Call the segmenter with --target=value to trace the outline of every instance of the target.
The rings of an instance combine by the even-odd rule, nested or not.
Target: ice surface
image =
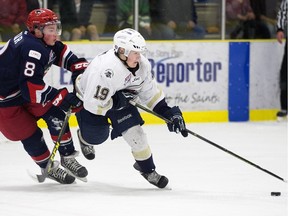
[[[48,179],[42,184],[34,182],[27,174],[27,169],[34,173],[40,173],[40,169],[34,164],[19,142],[9,142],[0,134],[0,215],[5,216],[75,216],[127,216],[131,215],[144,216],[158,215],[165,216],[288,216],[287,188],[288,184],[252,166],[193,136],[184,138],[179,135],[168,132],[165,125],[148,125],[144,127],[151,147],[158,172],[169,177],[171,190],[158,189],[148,183],[132,166],[134,162],[128,145],[120,138],[112,141],[108,140],[103,144],[96,147],[96,159],[88,162],[82,155],[77,159],[88,168],[89,174],[87,183],[79,181],[72,185],[61,185]],[[206,123],[188,124],[187,127],[194,132],[278,175],[284,179],[288,179],[288,163],[287,122],[248,122],[244,123]],[[76,134],[76,128],[71,128],[77,149],[80,150]],[[43,130],[49,147],[53,147],[46,129]],[[280,191],[282,195],[278,197],[269,196],[272,191]],[[59,159],[58,153],[55,158]]]

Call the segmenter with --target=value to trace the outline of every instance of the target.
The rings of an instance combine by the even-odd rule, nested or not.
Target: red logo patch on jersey
[[[130,82],[132,74],[131,73],[125,78],[124,85],[127,85],[128,82]]]

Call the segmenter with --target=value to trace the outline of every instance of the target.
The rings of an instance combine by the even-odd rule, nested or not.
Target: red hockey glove
[[[72,72],[71,80],[72,78],[73,86],[75,86],[75,81],[78,75],[83,73],[87,67],[88,65],[88,63],[86,59],[84,58],[80,58],[70,67],[70,71]]]
[[[80,111],[83,107],[83,103],[82,102],[75,94],[71,93],[70,94],[66,88],[62,88],[64,89],[60,89],[59,92],[53,100],[52,103],[55,106],[57,106],[66,112],[68,111],[70,107],[72,108],[72,112],[76,112]]]

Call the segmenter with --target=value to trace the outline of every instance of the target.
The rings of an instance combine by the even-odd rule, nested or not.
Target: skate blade
[[[172,190],[172,188],[168,185],[165,185],[167,186],[161,189],[163,190]]]
[[[87,178],[86,177],[80,178],[82,177],[78,177],[74,175],[73,175],[75,178],[86,183],[88,182]]]
[[[32,180],[38,183],[42,183],[43,182],[39,182],[39,180],[37,176],[39,175],[33,173],[29,170],[27,168],[26,172],[27,170],[27,173]]]
[[[85,177],[80,177],[75,175],[69,170],[65,168],[65,171],[70,175],[81,181],[85,182],[86,184],[88,181],[89,180]]]
[[[288,120],[287,116],[283,117],[277,117],[277,122],[286,122]]]

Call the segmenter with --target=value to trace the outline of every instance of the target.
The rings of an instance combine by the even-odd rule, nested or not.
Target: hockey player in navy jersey
[[[111,139],[115,139],[121,135],[131,148],[135,162],[134,166],[148,182],[160,188],[165,188],[168,183],[168,178],[159,174],[155,170],[155,166],[146,135],[141,126],[144,122],[141,117],[136,107],[132,106],[128,101],[137,97],[142,103],[146,105],[157,113],[171,120],[174,123],[168,123],[169,130],[173,132],[180,132],[185,137],[188,135],[182,115],[179,107],[170,107],[167,105],[163,91],[158,87],[156,82],[151,73],[151,66],[147,58],[141,53],[146,51],[146,42],[140,33],[132,29],[124,29],[117,32],[114,36],[114,48],[95,57],[89,65],[83,74],[78,76],[75,83],[78,94],[83,101],[84,108],[76,114],[79,126],[78,135],[83,155],[88,159],[92,160],[95,156],[94,146],[103,143],[109,136],[109,128],[108,117],[111,121],[112,125]]]
[[[29,13],[26,24],[27,29],[9,40],[4,46],[0,48],[0,131],[6,138],[12,141],[21,141],[25,150],[37,164],[41,167],[42,172],[46,166],[50,152],[43,138],[43,133],[37,125],[37,120],[42,118],[47,124],[52,140],[56,142],[61,126],[65,117],[65,113],[71,106],[75,112],[82,107],[82,103],[73,93],[69,93],[67,88],[57,89],[45,83],[43,79],[45,74],[53,64],[72,71],[72,81],[87,67],[87,61],[74,55],[66,45],[56,39],[61,33],[61,24],[54,12],[48,9],[36,9]],[[48,174],[48,177],[60,183],[69,184],[75,182],[75,177],[80,178],[85,178],[88,173],[86,168],[77,162],[75,158],[78,154],[74,147],[69,127],[68,126],[62,138],[59,150],[61,158],[61,164],[65,169],[60,168],[59,162],[54,161],[52,168]]]

